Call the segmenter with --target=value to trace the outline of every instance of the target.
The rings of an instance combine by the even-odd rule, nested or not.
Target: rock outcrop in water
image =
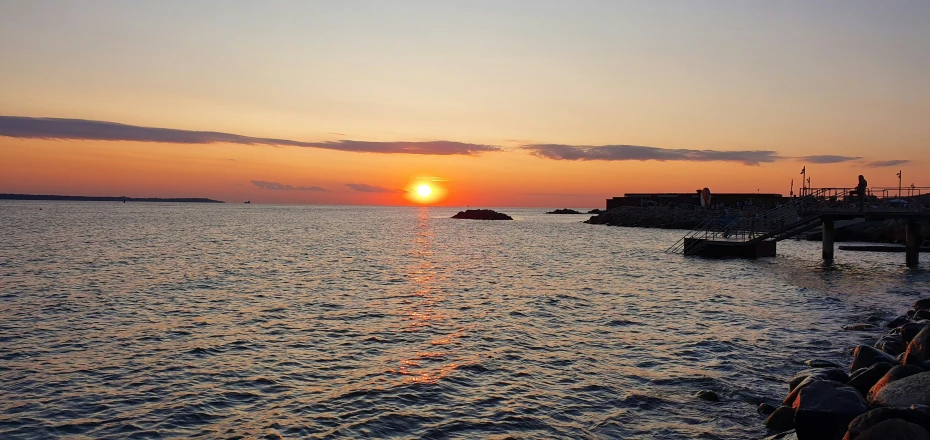
[[[848,378],[845,371],[834,368],[814,368],[800,372],[789,381],[789,393],[780,407],[771,412],[765,422],[766,426],[775,431],[789,429],[765,440],[791,439],[860,440],[893,439],[907,440],[916,439],[930,440],[930,342],[930,319],[924,319],[923,312],[930,308],[930,299],[920,299],[914,306],[913,310],[888,322],[889,332],[878,339],[874,346],[861,345],[855,348]]]
[[[547,212],[545,213],[548,214],[584,214],[580,212],[573,209],[564,208],[562,209],[557,209],[553,211]]]
[[[584,223],[616,226],[679,229],[691,229],[706,218],[718,218],[724,215],[722,211],[705,210],[694,207],[677,207],[655,206],[645,207],[631,206],[615,207],[608,211],[600,211]]]
[[[459,212],[452,217],[456,219],[490,220],[514,220],[508,215],[488,209],[477,209],[475,210],[468,210]]]

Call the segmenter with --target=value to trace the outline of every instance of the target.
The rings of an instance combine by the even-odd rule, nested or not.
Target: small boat
[[[250,204],[252,202],[248,201],[243,202],[246,204]]]

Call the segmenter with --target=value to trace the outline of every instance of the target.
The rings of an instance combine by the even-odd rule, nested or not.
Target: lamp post
[[[898,174],[897,172],[897,176],[899,179],[899,190],[898,199],[901,199],[902,187],[902,170],[899,170]]]

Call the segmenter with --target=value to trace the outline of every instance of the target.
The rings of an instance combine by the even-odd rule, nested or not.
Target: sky
[[[8,0],[0,5],[0,193],[95,195],[146,197],[208,197],[231,202],[408,205],[419,202],[409,192],[423,182],[438,190],[429,203],[456,206],[602,207],[606,198],[629,192],[690,192],[707,186],[714,192],[763,192],[787,194],[805,166],[814,187],[853,187],[860,173],[874,186],[897,187],[899,170],[905,185],[930,186],[930,25],[930,2],[924,1],[557,1],[539,0],[357,1],[76,1]]]

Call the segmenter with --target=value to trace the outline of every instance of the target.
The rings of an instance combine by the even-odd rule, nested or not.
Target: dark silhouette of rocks
[[[565,208],[563,209],[557,209],[553,211],[547,212],[545,213],[548,214],[582,214],[581,212],[571,209]]]
[[[514,220],[508,215],[488,209],[477,209],[475,210],[468,210],[459,212],[451,218],[460,219],[485,220]]]

